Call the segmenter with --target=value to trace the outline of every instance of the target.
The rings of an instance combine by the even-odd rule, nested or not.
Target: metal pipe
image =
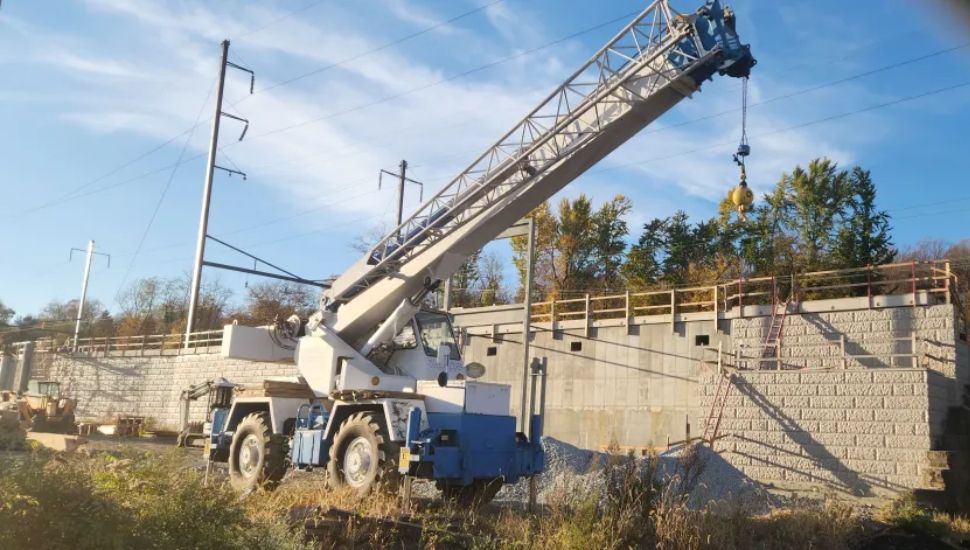
[[[202,203],[190,292],[190,297],[185,339],[185,346],[189,345],[189,336],[195,328],[195,319],[200,289],[211,196],[213,177],[218,144],[219,128],[220,124],[229,44],[229,40],[224,40],[221,45],[222,51],[220,69],[210,141],[202,199]]]
[[[520,429],[523,434],[529,429],[530,423],[531,411],[527,411],[527,403],[528,383],[530,371],[530,342],[533,274],[535,250],[535,220],[531,216],[528,220],[528,237],[523,302],[523,312],[522,345],[523,353],[522,358],[523,362],[522,395],[521,400]]]

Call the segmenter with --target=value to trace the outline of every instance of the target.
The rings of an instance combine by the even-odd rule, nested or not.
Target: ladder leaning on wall
[[[702,440],[712,448],[717,437],[726,401],[729,396],[734,385],[735,374],[731,372],[725,372],[721,363],[721,355],[719,349],[718,366],[718,385],[705,421],[705,428]],[[762,344],[761,356],[758,362],[758,369],[771,368],[764,365],[768,363],[774,363],[775,368],[780,369],[780,351],[785,323],[790,307],[794,301],[794,293],[787,298],[779,313],[777,305],[773,306],[771,319],[767,333]],[[735,365],[736,369],[740,365]]]
[[[758,370],[770,369],[781,370],[781,356],[780,352],[782,339],[784,332],[785,321],[789,312],[790,305],[793,303],[793,295],[787,298],[782,307],[782,311],[779,313],[777,305],[773,306],[771,319],[767,333],[762,344],[761,356],[758,362]]]

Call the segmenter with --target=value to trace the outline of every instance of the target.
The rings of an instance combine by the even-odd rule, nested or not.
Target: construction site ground
[[[362,499],[328,490],[323,472],[289,474],[277,491],[249,495],[239,502],[248,510],[288,510],[283,521],[302,532],[313,548],[353,545],[377,547],[387,543],[407,548],[456,548],[481,547],[484,540],[491,540],[485,547],[514,547],[521,543],[519,529],[537,529],[532,535],[538,547],[579,547],[562,539],[563,533],[604,528],[588,522],[586,502],[592,495],[599,495],[599,522],[609,522],[610,509],[632,505],[614,491],[617,480],[630,489],[629,470],[615,469],[622,456],[586,451],[546,438],[549,467],[539,486],[539,514],[534,516],[526,510],[527,484],[505,487],[493,503],[477,511],[459,510],[442,501],[431,483],[417,483],[411,508],[405,511],[394,498],[372,497]],[[821,543],[834,548],[890,549],[967,547],[958,530],[942,531],[940,516],[913,516],[909,507],[895,517],[865,504],[854,508],[820,499],[811,500],[798,497],[781,497],[761,488],[726,479],[722,470],[706,469],[711,463],[704,448],[686,470],[679,454],[657,458],[649,475],[659,481],[670,475],[682,475],[692,480],[681,501],[640,487],[659,506],[651,514],[679,514],[698,522],[698,530],[721,533],[728,528],[711,518],[726,513],[723,523],[738,521],[739,514],[751,523],[747,529],[762,548],[817,547]],[[169,438],[123,438],[98,435],[89,437],[78,454],[53,453],[49,459],[58,463],[91,460],[110,454],[123,468],[146,457],[161,457],[178,466],[180,477],[201,480],[206,467],[199,448],[177,449]],[[198,487],[199,492],[225,490],[226,470],[214,464],[209,473],[208,487]],[[36,451],[2,451],[2,462],[22,460]],[[791,538],[777,533],[799,529],[819,531]],[[657,485],[677,494],[678,485],[667,480]],[[648,536],[679,538],[683,533],[663,531]],[[545,522],[557,524],[559,531],[551,533],[539,525]],[[677,544],[668,547],[711,547],[710,544]],[[614,524],[619,531],[633,527]],[[730,544],[716,547],[746,547]]]

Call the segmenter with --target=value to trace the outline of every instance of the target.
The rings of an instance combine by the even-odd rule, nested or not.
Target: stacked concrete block
[[[49,361],[49,378],[62,382],[62,391],[78,400],[77,416],[82,419],[107,420],[119,415],[141,416],[152,420],[158,429],[176,429],[179,422],[179,396],[183,390],[194,384],[221,376],[234,383],[257,382],[272,376],[293,376],[297,374],[295,365],[288,363],[263,363],[226,359],[214,354],[204,355],[150,357],[119,357],[99,358],[52,354]],[[192,403],[190,420],[203,420],[205,413],[205,402]]]
[[[951,304],[934,306],[902,307],[809,313],[790,313],[786,318],[782,341],[782,368],[842,368],[842,336],[845,343],[845,352],[848,357],[844,365],[849,368],[924,367],[939,371],[949,377],[955,377],[955,310]],[[732,319],[732,333],[735,345],[748,351],[748,355],[757,355],[769,329],[770,317]],[[914,352],[912,336],[916,335],[916,353],[925,364],[915,364],[910,357],[890,357],[890,355],[908,355]],[[764,365],[774,367],[773,362]]]
[[[929,421],[931,385],[944,380],[937,374],[920,369],[882,369],[821,372],[754,372],[737,375],[725,404],[719,432],[725,438],[717,440],[716,447],[725,459],[754,480],[784,488],[807,488],[822,483],[837,491],[864,496],[885,496],[927,486],[925,472],[929,467],[927,456],[936,429]],[[704,377],[700,386],[701,404],[708,411],[717,387],[717,375],[711,374]]]

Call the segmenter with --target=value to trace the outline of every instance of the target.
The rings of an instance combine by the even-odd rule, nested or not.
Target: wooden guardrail
[[[115,356],[187,355],[219,352],[222,343],[223,329],[189,333],[188,343],[185,342],[185,333],[158,335],[145,335],[83,338],[78,340],[77,352],[88,355]],[[65,350],[72,350],[71,343],[65,345]]]
[[[552,322],[575,320],[595,321],[605,319],[629,319],[645,315],[669,315],[672,323],[676,314],[706,312],[715,320],[719,313],[737,309],[743,314],[745,306],[778,305],[779,296],[793,296],[793,301],[800,301],[852,297],[868,297],[870,308],[875,307],[873,297],[881,295],[913,294],[913,306],[917,305],[917,295],[921,292],[942,296],[946,304],[958,300],[956,278],[947,261],[897,263],[849,269],[813,272],[789,275],[738,279],[712,285],[627,292],[596,296],[588,294],[580,298],[557,299],[532,303],[532,322]]]

